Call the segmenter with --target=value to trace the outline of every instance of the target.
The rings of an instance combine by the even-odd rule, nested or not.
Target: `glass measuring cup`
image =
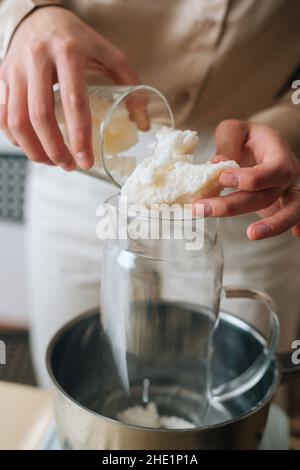
[[[87,88],[90,109],[92,117],[92,125],[93,151],[95,160],[92,168],[87,170],[76,169],[89,175],[109,182],[121,187],[133,170],[139,161],[151,155],[156,131],[163,126],[174,127],[174,119],[173,114],[166,98],[156,89],[147,85],[125,86],[114,86],[94,85]],[[56,118],[66,144],[70,149],[70,141],[63,111],[59,89],[55,93],[55,102]],[[146,126],[139,126],[136,110],[144,113],[148,122]]]

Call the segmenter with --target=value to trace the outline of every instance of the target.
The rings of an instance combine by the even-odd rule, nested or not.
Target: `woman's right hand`
[[[73,170],[77,165],[84,169],[91,167],[93,162],[91,118],[86,89],[86,69],[92,69],[107,77],[116,84],[136,84],[140,83],[136,74],[131,68],[125,55],[116,47],[70,12],[62,8],[49,6],[37,9],[22,22],[15,32],[7,55],[0,69],[0,79],[5,83],[6,97],[5,104],[0,104],[0,126],[12,143],[21,147],[30,160],[51,165],[59,165],[66,170]],[[55,117],[53,87],[59,81],[63,107],[71,143],[72,154],[68,149],[64,142]],[[148,126],[140,112],[134,120],[141,120],[137,125],[141,128]]]

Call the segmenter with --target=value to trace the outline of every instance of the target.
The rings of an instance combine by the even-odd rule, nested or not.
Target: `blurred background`
[[[24,208],[25,186],[27,167],[27,160],[18,148],[13,146],[0,132],[0,337],[6,344],[6,364],[0,366],[0,380],[4,380],[28,384],[35,384],[28,342],[28,300],[26,278],[26,264],[25,241]]]

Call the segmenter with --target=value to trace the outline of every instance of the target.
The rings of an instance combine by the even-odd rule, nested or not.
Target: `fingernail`
[[[272,233],[272,229],[269,225],[263,224],[253,227],[252,234],[256,240],[265,238],[271,235]]]
[[[91,156],[88,152],[84,151],[83,151],[76,153],[76,160],[77,160],[79,165],[85,167],[90,165],[91,163]]]
[[[207,201],[202,201],[193,204],[193,212],[196,216],[203,217],[208,217],[212,215],[212,208],[209,202]]]
[[[300,237],[300,226],[299,224],[295,226],[294,226],[292,230],[293,235],[296,237]]]
[[[234,174],[229,172],[223,172],[220,177],[219,180],[221,184],[225,187],[230,187],[237,188],[239,185],[239,180],[237,176],[237,175]]]

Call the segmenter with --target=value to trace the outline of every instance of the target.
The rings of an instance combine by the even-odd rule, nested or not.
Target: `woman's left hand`
[[[197,213],[197,204],[203,203],[205,216],[221,217],[238,215],[251,212],[255,212],[263,219],[250,225],[247,230],[247,236],[252,240],[258,240],[274,236],[291,229],[294,236],[300,237],[300,191],[297,187],[297,180],[300,174],[300,164],[285,140],[276,130],[264,125],[235,120],[225,120],[220,123],[216,131],[216,139],[217,155],[214,162],[224,159],[232,159],[238,162],[242,168],[226,170],[220,175],[220,183],[225,187],[234,188],[239,190],[229,195],[204,199],[195,203],[195,209]]]

